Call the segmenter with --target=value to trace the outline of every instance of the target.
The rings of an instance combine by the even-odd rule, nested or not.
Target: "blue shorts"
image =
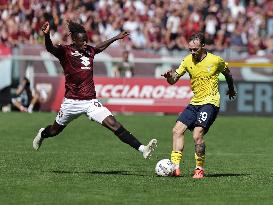
[[[189,104],[185,109],[179,116],[177,120],[178,121],[182,122],[183,124],[187,125],[188,129],[192,130],[196,127],[203,127],[205,131],[206,134],[213,123],[215,120],[217,116],[219,111],[219,107],[215,107],[217,106],[211,104],[199,105],[193,105]]]

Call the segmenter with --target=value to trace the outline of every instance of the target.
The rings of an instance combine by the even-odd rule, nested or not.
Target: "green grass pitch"
[[[0,204],[28,205],[33,204],[61,204],[68,205],[83,204],[100,205],[109,204],[113,205],[134,204],[150,205],[155,204],[175,204],[230,205],[273,204],[273,137],[272,132],[273,118],[251,117],[219,117],[205,138],[207,147],[206,176],[203,180],[195,180],[191,178],[194,163],[194,146],[190,131],[187,133],[183,164],[183,176],[178,178],[154,176],[154,168],[157,161],[164,158],[169,158],[171,149],[171,130],[177,116],[132,115],[128,116],[118,115],[117,119],[145,144],[153,137],[158,139],[158,147],[151,160],[144,160],[139,152],[120,142],[111,132],[94,122],[90,122],[83,116],[72,122],[57,138],[45,140],[39,152],[32,150],[32,141],[39,128],[53,122],[55,118],[55,113],[0,113]]]

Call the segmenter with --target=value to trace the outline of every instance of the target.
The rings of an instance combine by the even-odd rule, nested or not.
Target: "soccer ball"
[[[174,170],[174,166],[172,162],[168,159],[163,159],[159,161],[158,162],[156,165],[155,169],[155,173],[159,176],[171,176]]]

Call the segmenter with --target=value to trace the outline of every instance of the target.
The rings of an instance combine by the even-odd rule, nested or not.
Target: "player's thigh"
[[[68,125],[71,121],[77,118],[82,114],[84,113],[84,109],[85,110],[80,101],[78,101],[71,99],[67,99],[65,98],[57,115],[55,120],[59,125],[64,126]]]
[[[182,124],[186,125],[188,129],[192,130],[194,127],[194,125],[197,119],[198,110],[197,106],[192,105],[188,105],[184,110],[179,116],[177,120],[177,122],[181,122]]]
[[[219,107],[214,106],[216,105],[209,104],[205,104],[200,107],[197,117],[197,121],[196,122],[195,127],[200,127],[204,128],[204,133],[206,133],[215,120],[217,116],[219,111]]]
[[[100,101],[96,99],[93,100],[92,99],[87,110],[86,114],[90,120],[96,121],[97,122],[101,124],[102,124],[103,120],[107,118],[109,116],[113,116],[111,112],[105,107],[104,107],[102,103],[98,102]]]

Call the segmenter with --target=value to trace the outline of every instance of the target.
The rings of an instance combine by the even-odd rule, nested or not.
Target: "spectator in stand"
[[[140,27],[139,26],[136,30],[131,33],[131,37],[130,38],[132,42],[132,47],[136,49],[144,49],[146,45],[147,42],[145,36],[142,32]]]
[[[0,43],[7,45],[9,44],[8,39],[8,33],[7,28],[3,27],[5,28],[1,29],[0,36]],[[1,26],[0,28],[2,28]]]
[[[167,39],[166,43],[169,49],[176,49],[178,48],[176,42],[176,38],[177,40],[179,33],[180,19],[180,11],[178,9],[174,9],[171,13],[171,14],[168,18],[166,26],[167,28],[167,32],[166,37]]]
[[[4,10],[4,9],[8,8],[9,1],[7,0],[0,0],[0,10]]]
[[[95,44],[111,37],[125,29],[129,29],[133,35],[143,34],[136,40],[132,40],[132,46],[136,48],[147,49],[156,52],[163,48],[165,51],[167,47],[171,53],[173,49],[186,49],[183,45],[184,39],[188,39],[193,33],[200,31],[205,31],[215,38],[220,30],[225,32],[224,36],[228,38],[235,36],[236,39],[238,34],[237,28],[238,24],[245,26],[241,31],[245,32],[242,38],[243,44],[236,45],[237,49],[243,51],[247,49],[247,44],[253,34],[262,41],[269,42],[273,35],[273,7],[272,0],[221,0],[206,0],[198,1],[198,5],[192,0],[186,0],[182,2],[177,0],[139,1],[131,1],[127,0],[117,1],[93,0],[72,1],[66,0],[51,1],[33,0],[0,0],[0,42],[11,47],[15,47],[21,44],[42,44],[43,42],[39,29],[44,22],[48,20],[54,31],[51,37],[57,43],[70,43],[70,38],[67,38],[64,22],[69,19],[79,19],[86,29],[89,40]],[[118,41],[110,46],[119,46]],[[271,52],[265,47],[264,52]]]
[[[214,35],[216,34],[218,23],[216,18],[215,15],[211,15],[211,14],[207,16],[205,20],[205,32],[213,38]]]
[[[248,53],[251,55],[260,54],[258,55],[264,54],[263,51],[264,50],[266,49],[266,45],[265,45],[264,41],[263,41],[257,36],[253,35],[249,37],[248,46],[247,44],[248,48]]]
[[[243,50],[244,44],[243,42],[241,30],[237,29],[235,29],[235,31],[231,37],[230,39],[231,43],[230,41],[230,46],[234,49],[239,52],[242,52]]]
[[[268,53],[273,53],[273,35],[271,38],[267,38],[265,39],[265,43],[267,50]]]
[[[228,0],[228,5],[230,9],[232,16],[232,17],[236,19],[240,13],[243,14],[245,14],[245,6],[244,8],[243,4],[241,0]]]
[[[214,51],[215,50],[215,46],[214,35],[210,35],[209,33],[205,32],[204,34],[206,41],[206,49],[210,52]]]
[[[227,17],[226,27],[225,25],[226,28],[226,32],[228,36],[232,36],[233,32],[235,31],[236,23],[234,18],[230,15]]]
[[[187,48],[186,46],[188,42],[187,41],[186,37],[185,37],[183,29],[181,29],[180,32],[179,36],[176,40],[176,43],[179,49],[179,50],[183,50]]]
[[[215,0],[210,0],[209,2],[208,13],[213,15],[215,16],[219,13],[220,9],[220,4],[216,2],[218,1]]]
[[[127,13],[128,17],[127,16],[123,25],[123,30],[127,30],[131,32],[138,30],[136,29],[139,28],[140,24],[137,19],[136,15],[132,12],[128,13],[130,12]]]
[[[122,54],[122,62],[118,64],[114,70],[114,76],[117,77],[122,77],[131,78],[133,76],[134,70],[134,65],[130,60],[130,52],[128,50],[124,50]]]
[[[247,8],[246,9],[246,15],[247,17],[251,17],[251,16],[255,15],[257,8],[256,2],[254,0],[250,0]]]
[[[32,11],[31,5],[33,4],[33,0],[19,0],[19,7],[22,13],[24,13],[24,15],[27,19],[31,19],[31,15]]]
[[[268,32],[268,36],[272,38],[273,36],[273,4],[272,0],[266,0],[266,3],[264,4],[264,8],[266,12],[267,26]]]
[[[229,40],[225,35],[225,31],[223,30],[219,30],[216,35],[216,37],[214,41],[215,47],[215,51],[220,51],[218,52],[225,51],[223,50],[229,46]]]
[[[165,30],[161,31],[159,25],[158,25],[151,21],[152,22],[148,22],[145,24],[145,28],[144,32],[147,40],[147,48],[154,50],[159,50],[161,48],[163,41],[163,34]]]

